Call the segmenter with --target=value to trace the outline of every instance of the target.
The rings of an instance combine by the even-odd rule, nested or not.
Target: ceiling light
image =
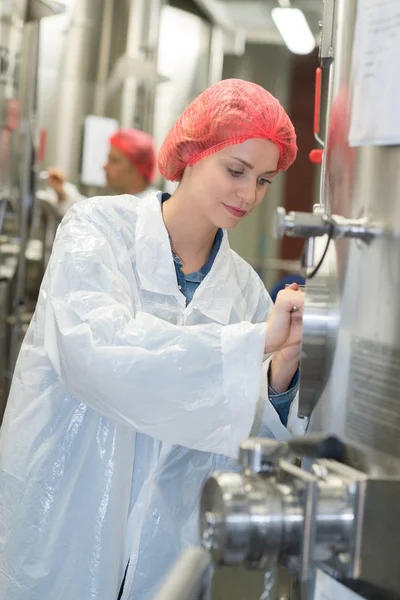
[[[311,53],[315,47],[315,39],[311,31],[303,12],[299,9],[295,8],[274,8],[272,11],[272,18],[284,41],[287,46],[293,53],[305,55]]]

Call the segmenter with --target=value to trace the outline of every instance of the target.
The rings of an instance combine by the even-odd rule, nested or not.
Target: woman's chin
[[[239,219],[229,214],[223,206],[220,214],[218,214],[214,220],[214,224],[219,228],[227,230],[231,230],[236,228],[238,226],[242,219]]]

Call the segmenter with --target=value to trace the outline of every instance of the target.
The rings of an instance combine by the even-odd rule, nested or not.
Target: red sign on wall
[[[42,129],[40,132],[39,146],[37,154],[37,161],[39,162],[43,162],[45,157],[47,138],[47,129]]]
[[[6,128],[12,131],[17,129],[19,124],[20,108],[20,104],[18,99],[9,99],[7,102],[7,109]]]

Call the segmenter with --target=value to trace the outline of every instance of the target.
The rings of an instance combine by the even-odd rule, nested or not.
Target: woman
[[[107,187],[119,194],[129,194],[141,197],[157,190],[152,186],[156,173],[156,152],[153,140],[149,134],[136,129],[120,129],[109,138],[109,152],[104,169],[106,177]],[[47,170],[50,195],[43,194],[44,198],[49,200],[54,206],[58,215],[62,218],[73,204],[86,198],[79,191],[76,186],[66,180],[66,175],[61,169],[50,166]]]
[[[141,202],[130,196],[95,198],[71,207],[58,231],[50,263],[42,285],[36,312],[21,350],[1,434],[0,455],[0,585],[2,600],[114,600],[120,593],[124,579],[123,599],[150,599],[176,558],[188,546],[198,543],[197,518],[202,484],[212,471],[234,464],[240,442],[249,435],[273,435],[282,439],[290,435],[275,410],[292,399],[297,388],[292,384],[298,367],[303,294],[294,287],[281,292],[274,309],[265,288],[253,269],[230,249],[225,229],[233,228],[260,203],[272,178],[296,159],[295,129],[277,100],[259,86],[239,80],[225,80],[206,90],[182,115],[165,140],[159,156],[159,168],[165,178],[181,182],[174,196],[154,195]],[[264,355],[274,352],[272,359],[263,363]],[[294,406],[288,420],[296,421]]]

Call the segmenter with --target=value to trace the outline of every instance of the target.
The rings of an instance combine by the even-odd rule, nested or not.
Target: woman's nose
[[[257,186],[253,184],[248,184],[248,185],[240,187],[237,192],[237,196],[244,202],[249,205],[250,205],[254,204],[257,200]]]

